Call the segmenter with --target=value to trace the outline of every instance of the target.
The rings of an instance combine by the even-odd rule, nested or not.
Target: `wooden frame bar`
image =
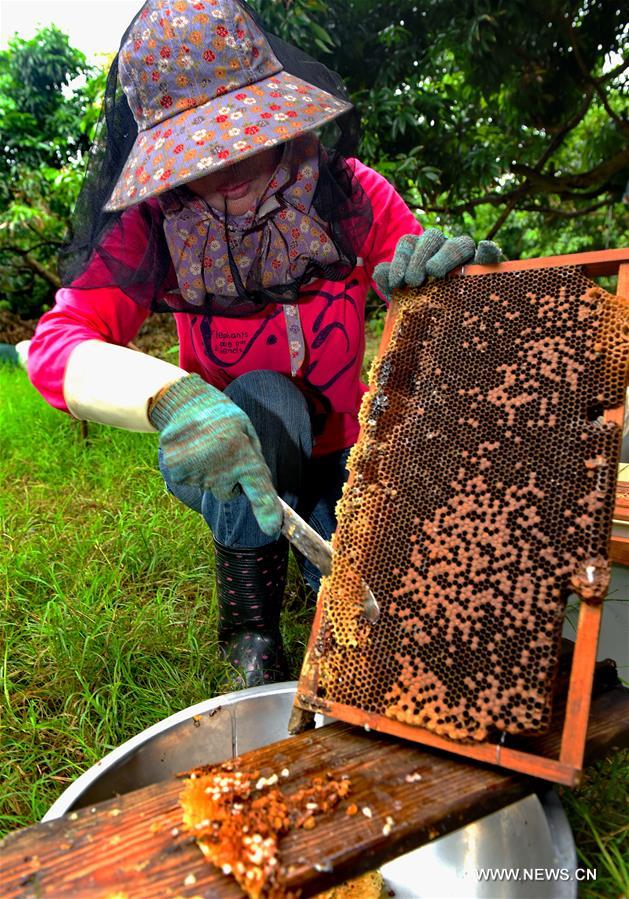
[[[557,758],[549,758],[525,750],[512,748],[499,743],[462,744],[434,734],[429,731],[394,721],[384,721],[381,716],[338,703],[326,701],[312,701],[311,697],[298,692],[297,700],[300,707],[376,731],[388,734],[473,760],[493,764],[507,769],[572,787],[579,784],[585,749],[585,736],[587,732],[602,606],[594,606],[581,602],[576,638],[563,720],[554,718],[554,727],[560,729],[560,740]],[[319,609],[313,630],[316,630]]]
[[[458,274],[472,275],[483,274],[499,271],[523,271],[533,269],[542,269],[566,266],[579,266],[585,275],[590,278],[617,275],[623,264],[629,264],[629,247],[624,248],[545,257],[541,257],[503,262],[496,265],[469,265],[457,270]],[[618,291],[623,297],[624,282],[621,286],[619,277]],[[629,269],[626,277],[629,282]]]

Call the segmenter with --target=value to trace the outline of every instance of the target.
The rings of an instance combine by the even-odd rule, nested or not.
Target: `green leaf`
[[[328,49],[333,47],[333,43],[332,39],[326,30],[313,21],[310,25],[312,31],[316,38],[320,40],[323,45],[327,45]]]

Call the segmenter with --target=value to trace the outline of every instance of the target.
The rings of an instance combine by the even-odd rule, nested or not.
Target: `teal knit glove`
[[[250,501],[257,521],[262,531],[269,536],[279,534],[282,521],[282,513],[267,465],[262,455],[259,439],[247,414],[220,391],[205,382],[200,376],[193,374],[177,380],[161,394],[149,412],[150,421],[161,433],[160,442],[165,464],[173,481],[211,491],[219,501],[229,501],[242,490]]]
[[[497,263],[502,255],[499,247],[491,241],[481,241],[477,248],[471,237],[465,235],[448,239],[437,229],[429,229],[420,235],[405,235],[398,241],[392,261],[388,263],[381,263],[375,267],[373,277],[375,282],[387,299],[390,299],[393,290],[405,284],[412,287],[419,287],[425,280],[427,276],[441,278],[454,269],[467,262],[486,265]]]

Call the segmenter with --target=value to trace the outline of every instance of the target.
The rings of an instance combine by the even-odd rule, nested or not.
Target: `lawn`
[[[224,670],[217,651],[211,536],[200,518],[167,495],[156,465],[157,437],[90,425],[87,441],[78,423],[48,407],[30,385],[24,372],[0,365],[0,506],[3,602],[0,617],[0,831],[4,832],[39,820],[56,797],[79,774],[121,742],[177,710],[219,693]],[[598,869],[598,881],[583,890],[584,898],[629,896],[627,797],[629,755],[625,752],[590,769],[583,787],[574,793],[562,791],[583,864]],[[308,633],[309,613],[298,596],[297,575],[293,568],[282,623],[295,677]]]
[[[168,714],[219,693],[224,669],[217,652],[212,543],[202,519],[168,495],[156,467],[157,437],[90,425],[88,441],[82,437],[80,425],[47,406],[28,382],[24,372],[0,367],[0,519],[2,526],[3,601],[0,622],[0,645],[2,649],[2,725],[0,767],[1,799],[0,826],[5,830],[36,821],[70,781],[115,746]],[[289,589],[284,619],[284,632],[296,677],[310,617]]]

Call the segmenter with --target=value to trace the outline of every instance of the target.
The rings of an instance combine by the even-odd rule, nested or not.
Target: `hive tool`
[[[287,504],[280,497],[279,501],[282,509],[282,532],[293,546],[314,565],[315,565],[324,576],[328,576],[332,573],[333,555],[332,545],[324,539],[309,525]],[[373,593],[363,579],[362,584],[364,593],[363,608],[363,614],[367,621],[373,623],[378,620],[380,613],[379,605]]]

